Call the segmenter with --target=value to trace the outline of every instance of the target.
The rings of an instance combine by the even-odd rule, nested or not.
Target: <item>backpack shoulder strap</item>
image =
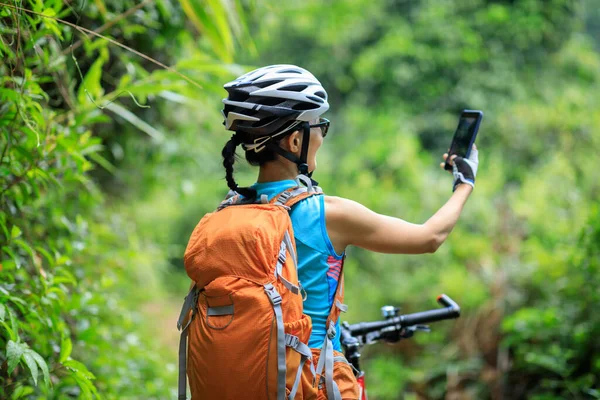
[[[187,389],[186,384],[187,360],[187,346],[188,328],[198,311],[198,298],[200,291],[200,289],[195,282],[192,282],[189,293],[185,298],[177,324],[177,328],[181,331],[179,346],[179,362],[178,385],[178,400],[186,400],[186,393]]]
[[[315,195],[321,195],[324,193],[320,187],[314,186],[310,188],[298,186],[286,190],[273,198],[270,203],[277,205],[284,206],[291,209],[293,206],[302,200]]]
[[[260,203],[264,204],[268,203],[267,198],[266,200],[266,195],[261,196],[258,200],[245,198],[239,194],[235,192],[230,191],[226,198],[219,204],[216,211],[219,211],[229,206],[235,205],[250,204],[260,204]]]

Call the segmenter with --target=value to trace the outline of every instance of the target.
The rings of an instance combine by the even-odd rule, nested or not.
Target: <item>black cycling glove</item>
[[[466,183],[474,187],[476,174],[478,167],[478,151],[476,148],[472,148],[472,150],[468,159],[460,157],[454,158],[453,163],[453,174],[454,176],[453,191],[457,189],[455,188],[462,183]]]

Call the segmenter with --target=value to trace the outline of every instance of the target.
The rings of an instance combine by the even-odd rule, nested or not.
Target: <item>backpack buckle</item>
[[[333,340],[335,337],[337,332],[335,326],[336,325],[332,322],[331,322],[329,327],[327,330],[327,335],[329,339]]]
[[[286,334],[285,338],[286,346],[289,347],[296,349],[297,348],[299,343],[300,343],[300,339],[296,336],[288,334]]]
[[[276,289],[271,283],[267,283],[269,284],[264,285],[264,290],[273,306],[276,306],[282,303],[282,298],[281,296]]]
[[[286,254],[287,248],[284,243],[283,241],[282,244],[282,245],[278,254],[278,261],[282,266],[285,265],[286,259]]]

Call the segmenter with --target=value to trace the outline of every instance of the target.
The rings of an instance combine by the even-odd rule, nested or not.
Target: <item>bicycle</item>
[[[363,346],[372,344],[380,340],[390,343],[395,343],[402,339],[410,338],[418,331],[430,331],[429,327],[423,324],[460,317],[460,306],[447,295],[443,294],[437,297],[437,301],[443,308],[402,315],[398,315],[399,308],[392,306],[385,306],[381,308],[384,320],[371,322],[362,322],[350,325],[345,321],[341,326],[341,343],[346,358],[353,368],[357,379],[360,390],[359,399],[368,400],[366,389],[365,374],[360,368],[359,362],[360,356],[360,350]]]

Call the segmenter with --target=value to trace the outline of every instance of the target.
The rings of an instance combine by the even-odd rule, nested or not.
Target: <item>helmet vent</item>
[[[269,86],[277,84],[283,81],[281,80],[270,80],[268,81],[253,83],[253,85],[259,88],[265,88]]]
[[[233,91],[229,93],[229,100],[241,102],[245,101],[250,97],[249,94],[242,91]]]
[[[250,101],[257,104],[268,106],[275,106],[280,104],[284,101],[283,100],[279,98],[269,97],[265,97],[253,96]]]
[[[287,73],[302,74],[302,72],[297,70],[292,69],[288,69],[286,70],[278,71],[278,73],[282,74]]]
[[[317,102],[319,103],[323,103],[325,101],[322,98],[314,96],[307,96],[307,98]]]
[[[326,97],[326,94],[322,91],[318,91],[314,93],[316,94],[314,95],[321,97],[323,99],[327,98]]]
[[[319,105],[310,103],[298,103],[291,108],[294,110],[296,110],[301,111],[314,109],[320,107]]]
[[[281,91],[301,92],[307,88],[309,86],[307,85],[299,84],[301,85],[290,85],[277,89]]]

